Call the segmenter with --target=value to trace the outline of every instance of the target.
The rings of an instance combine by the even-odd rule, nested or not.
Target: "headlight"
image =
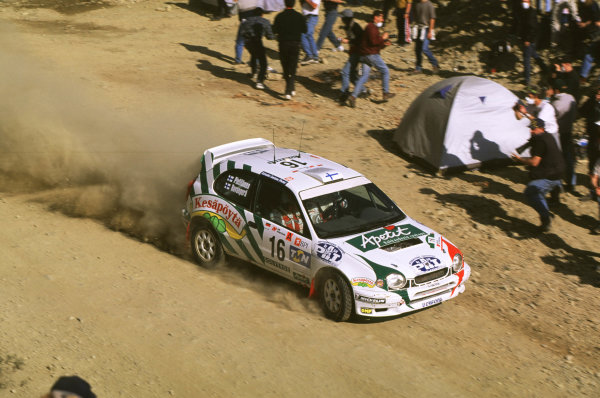
[[[452,264],[453,272],[459,272],[462,267],[463,262],[463,258],[461,254],[458,253],[454,256]]]
[[[403,275],[399,274],[391,274],[386,277],[387,287],[388,285],[388,290],[398,290],[402,288],[403,288],[406,283],[406,279]]]

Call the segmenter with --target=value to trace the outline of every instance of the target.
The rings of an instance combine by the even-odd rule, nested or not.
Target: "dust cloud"
[[[161,111],[123,109],[122,104],[113,104],[101,90],[74,72],[53,70],[54,66],[27,53],[13,28],[6,24],[0,24],[0,121],[0,191],[25,194],[55,210],[77,217],[89,217],[99,220],[112,229],[124,232],[173,253],[181,253],[184,239],[180,211],[184,203],[186,185],[199,171],[201,155],[206,148],[239,139],[221,120],[217,121],[197,109],[190,110],[165,99],[165,104],[156,106]]]

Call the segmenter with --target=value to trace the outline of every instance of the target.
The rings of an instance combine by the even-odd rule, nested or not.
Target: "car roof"
[[[296,193],[335,182],[363,176],[361,174],[347,167],[319,156],[293,149],[276,147],[272,142],[264,139],[251,139],[239,141],[209,149],[205,153],[205,159],[207,171],[218,165],[221,171],[232,168],[249,170],[281,182]]]

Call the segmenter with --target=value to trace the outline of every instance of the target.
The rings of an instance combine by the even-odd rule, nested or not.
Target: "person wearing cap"
[[[307,27],[304,17],[298,12],[294,10],[295,0],[284,0],[285,9],[276,16],[273,25],[273,30],[277,35],[280,61],[282,66],[282,70],[285,81],[285,88],[284,99],[289,100],[296,94],[295,89],[295,81],[298,62],[301,43],[301,38],[302,34],[307,32]]]
[[[342,39],[342,42],[349,44],[348,59],[341,71],[342,84],[341,91],[342,92],[338,100],[341,105],[345,105],[347,100],[350,95],[350,82],[356,84],[358,76],[357,75],[357,69],[359,62],[360,55],[359,52],[359,47],[363,32],[363,28],[355,21],[353,11],[349,9],[344,9],[341,14],[341,18],[346,37]]]
[[[368,81],[371,68],[373,66],[382,74],[382,96],[384,103],[396,95],[389,92],[389,69],[381,57],[380,50],[390,45],[389,36],[388,32],[380,33],[379,29],[383,23],[383,13],[380,9],[373,12],[372,21],[366,27],[362,35],[358,51],[360,55],[359,62],[362,62],[362,74],[356,84],[353,92],[348,98],[348,102],[349,106],[354,108],[356,105],[356,99],[363,89],[364,84]]]
[[[543,120],[535,117],[531,122],[530,126],[531,136],[531,157],[522,157],[514,152],[511,158],[529,167],[530,182],[528,183],[524,193],[529,203],[539,215],[541,220],[540,231],[545,232],[550,231],[551,221],[551,215],[545,195],[555,189],[562,186],[561,181],[564,170],[564,161],[555,139],[544,130],[545,124]]]
[[[62,376],[52,385],[50,392],[41,398],[96,398],[96,395],[92,391],[90,384],[86,381],[78,376]]]
[[[572,134],[573,124],[576,119],[577,105],[575,99],[572,95],[565,92],[567,88],[566,82],[559,80],[555,80],[551,88],[548,89],[547,96],[550,97],[550,103],[556,112],[556,116],[561,149],[565,163],[565,191],[575,194],[576,177],[575,168],[575,151]]]

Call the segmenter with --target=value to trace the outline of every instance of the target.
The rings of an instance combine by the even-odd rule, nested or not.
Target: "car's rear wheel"
[[[320,284],[319,299],[324,312],[327,318],[331,319],[338,322],[349,320],[352,314],[353,304],[352,290],[347,281],[337,272],[328,272],[322,279]]]
[[[207,268],[214,268],[223,260],[223,252],[222,245],[215,231],[209,223],[203,221],[195,224],[192,228],[190,236],[190,242],[194,259],[200,265]]]

